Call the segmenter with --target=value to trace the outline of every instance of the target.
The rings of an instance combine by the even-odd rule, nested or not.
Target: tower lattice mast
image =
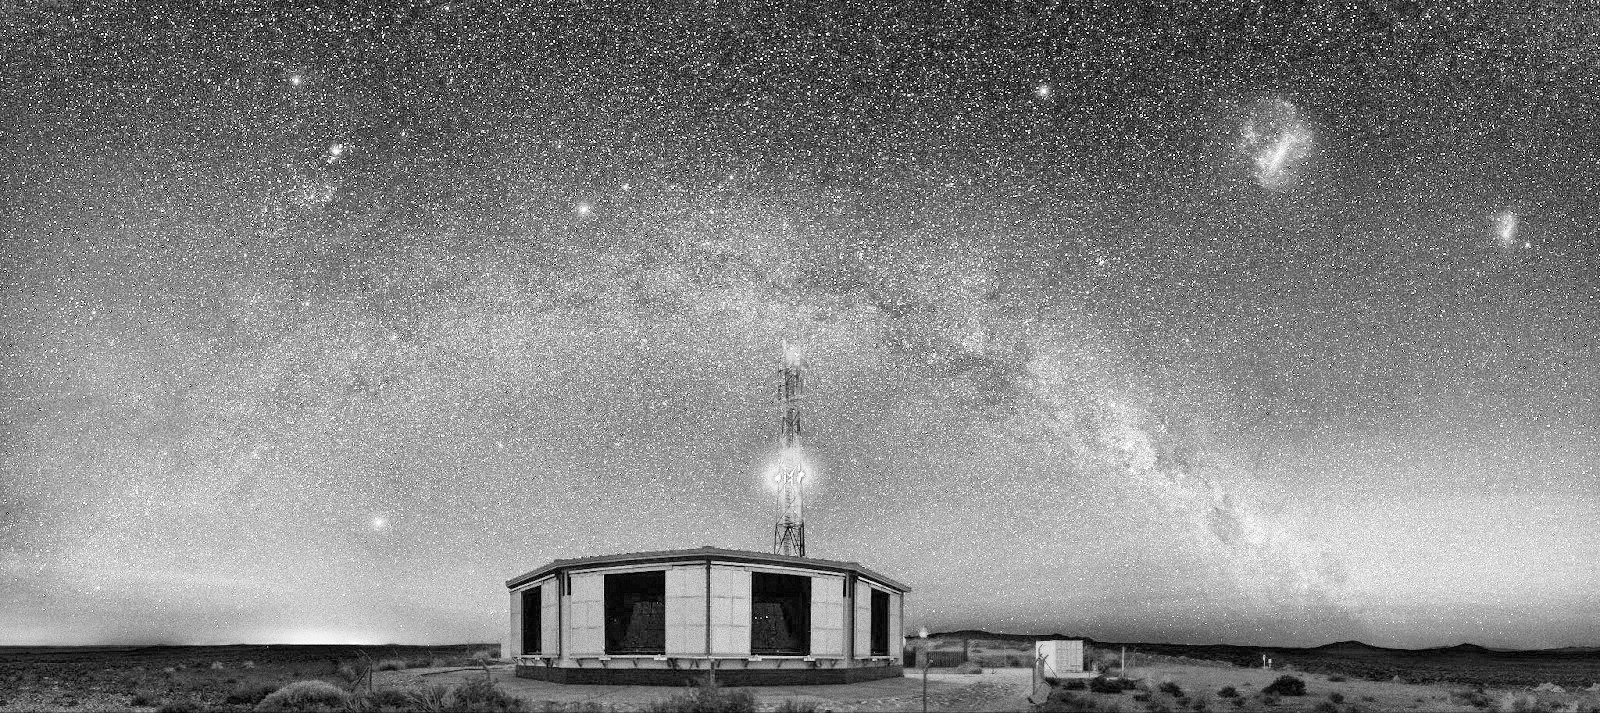
[[[800,402],[804,395],[801,356],[793,346],[786,343],[783,366],[780,370],[779,401],[781,410],[780,447],[780,462],[778,472],[778,517],[774,531],[773,553],[796,556],[805,556],[805,529],[803,515],[803,487],[806,476],[801,441]]]

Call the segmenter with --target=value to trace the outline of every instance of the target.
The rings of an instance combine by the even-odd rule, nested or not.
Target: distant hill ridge
[[[983,630],[969,629],[955,631],[930,633],[929,638],[954,639],[983,639],[1014,642],[1043,640],[1080,639],[1092,646],[1122,646],[1169,650],[1187,650],[1197,655],[1209,653],[1270,652],[1298,652],[1340,655],[1387,654],[1426,654],[1477,655],[1518,653],[1527,654],[1600,654],[1600,647],[1566,647],[1550,649],[1494,649],[1471,643],[1463,643],[1452,646],[1411,649],[1382,647],[1355,640],[1342,641],[1311,647],[1261,646],[1226,644],[1183,644],[1099,641],[1087,636],[1052,633],[1042,634],[991,632]]]

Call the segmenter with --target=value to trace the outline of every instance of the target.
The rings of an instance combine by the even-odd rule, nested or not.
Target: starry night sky
[[[787,337],[807,352],[808,554],[865,563],[913,586],[906,628],[1056,631],[1101,639],[1311,645],[1356,638],[1378,644],[1543,647],[1600,643],[1599,369],[1600,218],[1600,10],[1503,2],[1144,5],[1137,11],[1111,3],[824,3],[820,10],[737,0],[563,8],[528,2],[287,3],[25,2],[8,6],[0,41],[0,643],[464,642],[501,637],[505,579],[556,558],[680,547],[770,548],[775,496],[761,483],[777,443],[776,373]]]

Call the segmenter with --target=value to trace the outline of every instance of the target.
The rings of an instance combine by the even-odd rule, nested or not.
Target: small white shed
[[[1036,642],[1035,657],[1041,676],[1047,680],[1062,678],[1078,678],[1086,675],[1084,657],[1084,640],[1068,639],[1070,640],[1048,640]]]

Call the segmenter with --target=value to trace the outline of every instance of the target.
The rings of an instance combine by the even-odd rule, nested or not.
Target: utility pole
[[[922,651],[922,707],[923,713],[927,713],[928,709],[928,700],[927,696],[928,684],[928,670],[931,663],[931,648],[927,640],[926,636],[923,637],[924,645]]]

